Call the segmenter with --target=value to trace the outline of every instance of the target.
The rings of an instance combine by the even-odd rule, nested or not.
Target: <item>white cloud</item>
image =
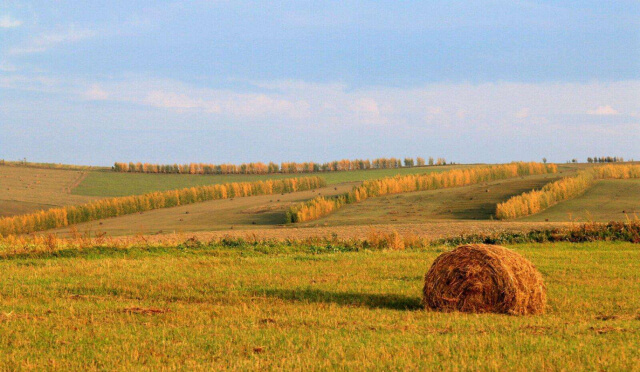
[[[443,111],[441,107],[434,107],[432,106],[427,108],[427,113],[430,115],[437,115],[442,114]]]
[[[11,74],[6,76],[0,75],[0,88],[39,92],[56,94],[63,93],[69,89],[61,80],[54,78],[43,76],[28,76],[13,74]]]
[[[143,94],[145,95],[143,99],[129,95],[120,98],[123,100],[181,112],[188,110],[199,111],[210,114],[220,114],[235,117],[260,117],[281,115],[285,117],[299,117],[305,106],[289,100],[264,94],[244,93],[235,93],[230,91],[207,89],[193,89],[179,84],[170,88],[165,81],[163,89],[155,89]]]
[[[237,116],[250,116],[278,115],[282,115],[286,117],[299,117],[302,113],[298,110],[304,109],[305,103],[299,105],[293,100],[283,98],[279,95],[255,94],[225,94],[222,92],[217,92],[216,95],[220,96],[222,109],[221,112]]]
[[[148,93],[142,102],[155,107],[171,109],[187,109],[200,108],[204,107],[204,102],[201,100],[191,98],[184,94],[180,94],[158,90],[156,90]]]
[[[367,97],[359,98],[349,105],[350,108],[357,117],[359,122],[370,124],[384,124],[388,121],[381,115],[381,111],[378,103],[375,99]]]
[[[62,44],[73,43],[94,37],[97,33],[95,31],[88,29],[80,29],[72,25],[72,26],[65,30],[46,33],[41,34],[30,39],[25,45],[12,48],[9,51],[10,54],[27,54],[44,52],[57,46]]]
[[[253,92],[241,93],[230,90],[202,88],[197,88],[177,81],[167,80],[143,80],[132,78],[128,81],[100,83],[100,88],[107,95],[109,100],[134,103],[177,112],[199,112],[207,114],[215,114],[229,118],[256,118],[261,119],[279,117],[289,120],[309,117],[309,103],[291,96],[285,97],[280,93],[259,93]]]
[[[281,123],[292,126],[329,126],[334,127],[391,125],[396,127],[451,130],[456,131],[490,129],[497,132],[523,131],[556,124],[564,125],[574,117],[576,126],[586,111],[607,99],[623,112],[640,112],[640,81],[626,81],[615,83],[535,83],[431,84],[415,88],[368,87],[355,89],[340,83],[313,83],[301,81],[277,81],[252,83],[254,88],[244,92],[225,89],[200,88],[172,80],[138,80],[133,78],[117,83],[104,83],[100,85],[111,100],[129,102],[179,112],[193,111],[215,116],[223,122]],[[616,113],[609,105],[593,110],[601,115]],[[513,107],[520,107],[515,113]]]
[[[80,100],[104,100],[134,104],[179,115],[193,113],[206,117],[209,123],[235,123],[239,125],[281,125],[290,127],[341,128],[368,126],[386,126],[387,130],[406,129],[402,132],[423,131],[438,132],[453,135],[467,131],[487,131],[498,134],[522,134],[527,131],[548,130],[567,127],[606,126],[638,123],[637,117],[630,114],[640,112],[640,81],[627,81],[608,83],[536,83],[432,84],[411,88],[371,87],[353,88],[341,83],[315,83],[300,81],[277,81],[252,83],[241,90],[198,87],[175,80],[142,78],[138,76],[127,76],[118,81],[88,81],[37,76],[30,77],[17,74],[0,77],[0,87],[43,92]],[[594,112],[585,122],[585,112]],[[615,122],[605,115],[615,114]],[[603,101],[612,105],[601,106]]]
[[[588,109],[587,114],[592,115],[606,116],[607,115],[617,115],[620,113],[619,112],[609,105],[605,105],[607,106],[599,106],[595,109],[589,110]]]
[[[523,119],[529,117],[530,113],[530,109],[528,108],[522,108],[522,109],[515,113],[515,117],[521,119]]]
[[[97,84],[93,84],[84,94],[86,99],[91,100],[106,100],[109,98],[109,94],[104,90]]]
[[[19,20],[14,19],[11,17],[7,15],[0,17],[0,28],[15,28],[21,26],[23,22]]]

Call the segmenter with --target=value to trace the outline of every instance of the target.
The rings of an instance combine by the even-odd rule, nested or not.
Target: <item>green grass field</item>
[[[637,269],[640,251],[631,243],[519,245],[511,247],[533,261],[542,273],[548,287],[549,307],[545,315],[523,317],[431,312],[420,308],[422,278],[440,249],[312,254],[309,247],[276,250],[250,246],[231,248],[192,248],[67,251],[56,256],[29,256],[0,259],[0,370],[39,370],[226,369],[364,370],[371,369],[396,370],[636,370],[640,369],[640,275]]]
[[[335,184],[381,178],[402,174],[413,174],[444,171],[457,168],[468,167],[472,165],[455,165],[451,166],[416,167],[410,168],[318,173],[282,174],[252,175],[190,175],[168,174],[121,173],[111,172],[90,172],[86,178],[72,192],[78,195],[107,197],[112,196],[123,196],[141,194],[154,191],[161,191],[196,186],[235,182],[247,182],[259,180],[312,176],[320,176],[326,179],[328,184]]]
[[[627,217],[631,219],[640,218],[640,180],[603,180],[599,181],[582,195],[576,198],[562,202],[538,214],[519,219],[521,221],[542,221],[546,220],[553,221],[595,221],[604,222],[625,220]]]

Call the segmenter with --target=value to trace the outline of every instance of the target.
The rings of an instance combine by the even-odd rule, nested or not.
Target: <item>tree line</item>
[[[587,160],[588,163],[605,163],[620,162],[624,162],[624,158],[620,157],[615,157],[608,156],[604,157],[588,157]]]
[[[23,234],[63,227],[70,225],[156,209],[173,207],[211,200],[260,195],[265,195],[309,190],[326,186],[326,181],[320,177],[305,177],[276,180],[270,180],[250,182],[241,182],[194,187],[174,190],[154,192],[140,195],[104,199],[82,205],[61,207],[18,216],[7,217],[0,219],[0,236],[7,236],[13,234]]]
[[[310,221],[327,215],[347,204],[355,203],[368,198],[392,194],[445,188],[456,187],[528,175],[552,173],[557,173],[557,166],[553,164],[529,163],[520,162],[486,167],[480,167],[465,169],[457,169],[440,173],[416,174],[391,177],[375,180],[364,181],[360,186],[354,187],[351,191],[332,198],[317,197],[309,201],[300,203],[290,207],[287,213],[287,222],[292,223]]]
[[[371,160],[367,159],[360,159],[350,160],[346,159],[323,163],[309,162],[283,162],[279,164],[272,162],[266,164],[261,162],[245,163],[239,165],[231,164],[212,164],[200,163],[178,164],[168,164],[132,163],[116,162],[112,168],[115,172],[149,173],[184,174],[244,174],[305,173],[361,170],[376,169],[387,169],[431,165],[447,165],[446,159],[442,158],[435,159],[431,157],[427,159],[419,158],[379,158]]]
[[[522,217],[538,213],[562,201],[570,199],[579,196],[595,184],[598,180],[605,179],[623,179],[640,178],[640,165],[614,165],[610,164],[578,172],[576,176],[568,177],[546,185],[539,190],[535,190],[515,196],[504,202],[497,205],[496,210],[496,217],[499,219],[510,219]]]

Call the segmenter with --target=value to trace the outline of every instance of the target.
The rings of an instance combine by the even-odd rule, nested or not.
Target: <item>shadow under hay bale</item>
[[[491,312],[516,315],[539,314],[544,312],[546,304],[546,288],[540,273],[531,262],[517,253],[501,246],[480,244],[461,246],[450,252],[444,253],[437,258],[426,275],[423,293],[423,304],[426,308],[441,311],[457,311],[479,313]]]

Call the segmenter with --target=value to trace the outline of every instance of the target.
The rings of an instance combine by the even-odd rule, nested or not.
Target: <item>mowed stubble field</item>
[[[510,246],[533,262],[543,274],[548,289],[549,305],[545,315],[519,316],[431,312],[420,307],[422,277],[442,249],[337,253],[315,253],[307,247],[272,248],[249,245],[232,248],[203,247],[150,249],[85,249],[54,254],[22,255],[0,260],[0,370],[138,370],[177,369],[204,370],[218,369],[241,370],[272,369],[316,370],[404,370],[413,369],[444,370],[614,370],[627,371],[640,369],[640,277],[637,268],[640,252],[635,244],[598,242],[582,244],[529,244]]]
[[[6,166],[0,166],[0,217],[29,213],[39,210],[61,206],[79,204],[88,202],[97,198],[87,195],[81,195],[73,194],[74,188],[82,182],[89,172],[85,171],[35,168]]]

